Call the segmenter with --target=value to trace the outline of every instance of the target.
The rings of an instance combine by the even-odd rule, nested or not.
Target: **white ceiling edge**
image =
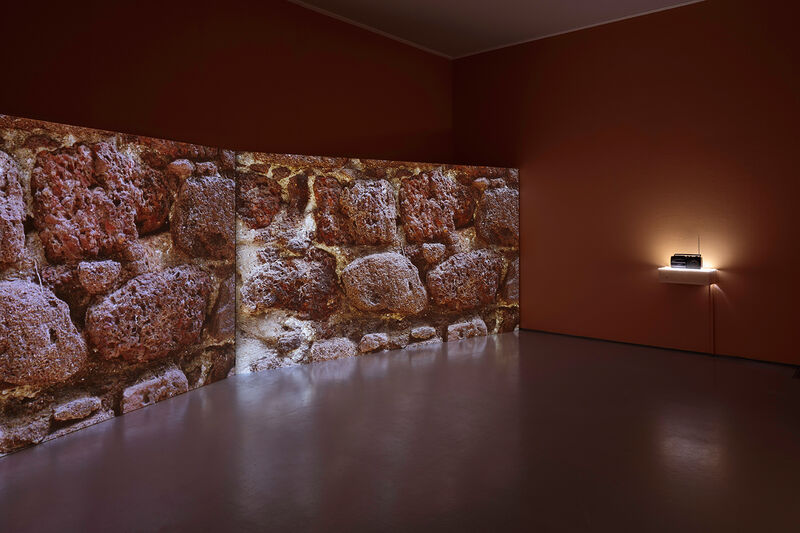
[[[340,21],[357,27],[409,46],[446,59],[453,60],[455,58],[447,54],[429,48],[414,42],[384,31],[346,17],[330,11],[307,3],[300,0],[287,0],[288,2],[299,6],[309,10]],[[695,0],[699,2],[704,0]]]
[[[477,55],[527,43],[584,30],[652,14],[666,11],[698,3],[704,2],[706,0],[690,0],[685,2],[661,8],[654,9],[601,22],[578,27],[562,31],[509,43],[472,52],[449,58],[454,60],[461,59]],[[397,39],[397,37],[391,37]]]
[[[446,59],[453,60],[461,59],[514,46],[588,29],[678,8],[703,2],[706,0],[689,0],[685,2],[661,8],[654,9],[601,22],[522,40],[480,50],[457,56],[452,56],[368,25],[319,7],[307,3],[301,0],[287,0],[288,2],[320,14],[357,27],[378,35]]]

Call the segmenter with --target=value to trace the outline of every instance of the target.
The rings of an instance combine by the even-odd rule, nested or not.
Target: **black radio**
[[[702,268],[702,256],[699,254],[676,254],[671,257],[670,267],[677,268],[698,269]]]

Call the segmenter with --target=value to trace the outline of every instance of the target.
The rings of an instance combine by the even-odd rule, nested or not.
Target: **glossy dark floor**
[[[0,531],[352,531],[357,530],[704,531],[800,531],[800,380],[792,379],[793,368],[529,332],[524,332],[412,351],[402,351],[233,378],[0,460]]]

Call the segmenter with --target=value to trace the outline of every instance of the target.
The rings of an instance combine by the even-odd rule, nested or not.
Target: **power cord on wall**
[[[708,285],[708,294],[709,316],[710,353],[716,356],[715,328],[715,313],[714,284],[712,283]]]

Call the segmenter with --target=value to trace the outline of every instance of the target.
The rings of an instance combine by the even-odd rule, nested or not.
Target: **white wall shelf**
[[[663,283],[685,284],[694,285],[702,285],[706,286],[716,283],[716,277],[717,269],[709,268],[692,269],[684,268],[662,267],[658,269],[659,273],[659,281]]]

